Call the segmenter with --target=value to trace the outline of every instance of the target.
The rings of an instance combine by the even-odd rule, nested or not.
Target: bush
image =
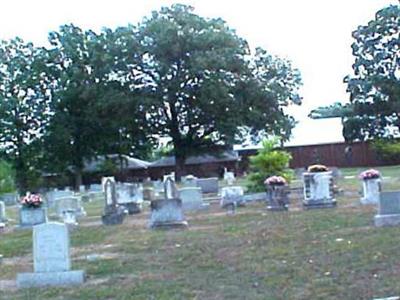
[[[8,193],[13,192],[16,190],[15,181],[15,173],[11,165],[5,161],[4,160],[0,160],[0,194]]]
[[[265,190],[264,182],[266,178],[270,177],[275,175],[284,177],[289,183],[291,179],[293,174],[288,167],[289,163],[292,158],[290,154],[286,151],[278,150],[279,146],[279,139],[271,139],[269,140],[264,140],[262,144],[263,144],[263,148],[259,150],[257,155],[250,157],[250,172],[248,179],[248,190],[254,192],[259,192]]]
[[[378,156],[378,158],[386,162],[397,162],[399,161],[400,153],[400,142],[395,140],[374,140],[372,144],[373,149],[375,150]]]

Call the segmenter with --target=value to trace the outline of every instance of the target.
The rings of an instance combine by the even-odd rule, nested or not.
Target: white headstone
[[[64,224],[53,222],[47,223],[35,226],[33,232],[33,244],[34,266],[34,272],[60,272],[69,271],[71,266],[69,250],[69,240],[68,229]]]
[[[49,286],[57,286],[78,285],[83,283],[84,279],[84,272],[80,270],[76,271],[71,271],[70,248],[70,244],[68,228],[65,224],[53,222],[47,223],[35,226],[33,230],[33,249],[34,273],[21,273],[17,274],[17,286],[20,288],[25,288]]]
[[[380,182],[381,182],[380,178],[377,178],[373,179],[367,179],[362,181],[363,189],[363,198],[361,199],[361,203],[364,204],[378,204],[379,200],[380,186]]]
[[[225,207],[226,205],[233,204],[239,204],[244,201],[243,197],[244,193],[243,187],[239,186],[226,186],[228,187],[223,187],[221,190],[221,201],[220,203],[221,207]]]
[[[7,221],[6,213],[5,208],[5,203],[2,201],[0,201],[0,222],[2,223]]]

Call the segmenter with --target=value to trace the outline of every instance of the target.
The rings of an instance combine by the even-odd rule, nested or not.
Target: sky
[[[374,18],[376,11],[391,4],[398,4],[398,0],[337,0],[333,1],[313,0],[238,0],[234,1],[208,0],[182,0],[178,1],[156,0],[99,0],[95,1],[73,0],[6,0],[1,4],[0,17],[0,40],[19,36],[40,46],[46,45],[48,32],[57,30],[61,24],[72,23],[86,29],[99,30],[103,27],[113,28],[130,24],[136,24],[144,17],[163,6],[168,6],[177,2],[194,6],[197,14],[206,17],[219,17],[225,20],[230,27],[236,29],[237,34],[246,39],[251,48],[262,47],[272,54],[292,61],[292,65],[300,70],[304,82],[300,92],[303,99],[302,107],[292,107],[288,110],[299,122],[293,133],[290,145],[312,144],[342,141],[340,119],[312,121],[306,117],[312,108],[328,105],[336,101],[347,102],[349,97],[342,79],[352,71],[351,34],[359,25],[364,25]]]

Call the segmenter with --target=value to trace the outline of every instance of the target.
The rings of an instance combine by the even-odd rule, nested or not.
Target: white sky
[[[166,0],[85,0],[6,0],[1,2],[0,19],[0,40],[19,36],[38,45],[45,45],[49,31],[57,30],[60,25],[71,22],[85,29],[99,30],[103,27],[123,26],[129,23],[135,24],[152,11],[177,2],[193,5],[197,14],[207,17],[221,17],[244,38],[249,42],[251,47],[261,46],[271,53],[291,60],[294,66],[301,70],[304,85],[300,93],[304,99],[302,106],[290,110],[300,122],[294,132],[291,144],[310,144],[341,140],[341,129],[337,120],[325,120],[326,122],[315,122],[306,119],[310,109],[338,101],[347,101],[346,87],[343,83],[343,77],[350,73],[353,60],[350,46],[352,42],[351,33],[358,25],[365,24],[374,17],[376,11],[391,4],[398,4],[397,0],[250,0],[243,1],[193,0],[170,1]]]

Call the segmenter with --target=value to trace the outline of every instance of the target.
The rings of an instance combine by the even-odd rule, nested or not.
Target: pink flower
[[[381,176],[379,171],[374,169],[369,169],[359,174],[359,178],[362,180],[375,179],[379,178]]]
[[[281,176],[270,176],[272,177],[268,177],[264,182],[264,184],[269,185],[285,185],[287,183],[285,179]]]
[[[36,194],[28,194],[20,199],[22,200],[20,201],[23,206],[32,208],[36,208],[41,206],[43,202],[41,196]]]

